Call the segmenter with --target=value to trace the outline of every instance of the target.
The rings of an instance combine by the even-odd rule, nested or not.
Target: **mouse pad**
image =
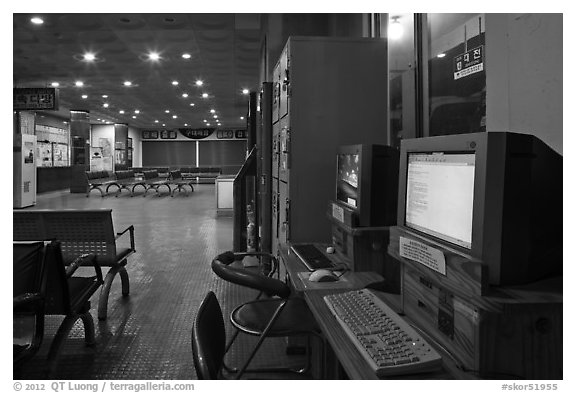
[[[319,289],[342,288],[346,288],[350,286],[350,283],[345,274],[337,281],[323,282],[315,282],[309,281],[309,277],[312,272],[298,272],[298,276],[301,281],[306,289]]]

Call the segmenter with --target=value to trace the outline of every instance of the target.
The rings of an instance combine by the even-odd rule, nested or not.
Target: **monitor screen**
[[[472,228],[474,193],[475,153],[409,153],[408,158],[405,224],[409,227],[459,246],[471,249],[472,245]]]
[[[358,153],[354,154],[338,154],[337,159],[338,176],[337,181],[337,200],[347,204],[348,205],[354,207],[358,207],[358,186],[359,172],[360,158]]]

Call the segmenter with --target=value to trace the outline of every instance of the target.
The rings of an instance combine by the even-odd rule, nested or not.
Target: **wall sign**
[[[235,133],[235,138],[240,139],[245,139],[247,138],[247,134],[246,130],[242,129],[243,130],[236,130]]]
[[[172,130],[164,130],[160,132],[160,138],[163,139],[175,139],[177,138],[177,134],[176,131]]]
[[[217,139],[233,139],[234,137],[234,131],[232,130],[218,130],[216,136],[217,134]]]
[[[466,53],[459,55],[454,58],[454,80],[456,80],[484,70],[483,63],[484,50],[483,45],[481,45],[466,52]]]
[[[13,110],[58,110],[58,91],[54,88],[13,88]]]
[[[142,139],[158,139],[159,133],[158,131],[152,130],[145,130],[147,131],[142,131]]]
[[[214,128],[201,128],[197,129],[185,128],[178,128],[179,132],[184,136],[190,139],[203,139],[208,137],[214,132]]]

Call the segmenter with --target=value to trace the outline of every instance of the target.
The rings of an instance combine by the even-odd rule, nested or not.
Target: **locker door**
[[[290,83],[290,75],[289,52],[289,46],[286,46],[283,51],[280,58],[279,63],[279,73],[278,78],[280,94],[279,105],[279,117],[280,119],[286,115],[289,111]]]
[[[280,101],[281,87],[280,72],[281,74],[280,67],[280,62],[275,67],[273,71],[272,84],[273,82],[272,103],[272,121],[273,123],[278,121],[280,117],[279,115],[280,111]]]
[[[286,244],[290,239],[290,205],[289,194],[288,192],[289,188],[288,184],[280,180],[278,183],[279,190],[278,197],[279,213],[278,211],[279,222],[278,243],[282,245]]]
[[[279,210],[280,212],[279,204],[279,200],[278,179],[274,177],[272,179],[272,240],[272,254],[277,256],[278,252],[278,242],[280,223]]]
[[[279,148],[279,179],[286,182],[289,182],[289,174],[291,166],[291,130],[289,126],[288,116],[281,119],[280,122]]]

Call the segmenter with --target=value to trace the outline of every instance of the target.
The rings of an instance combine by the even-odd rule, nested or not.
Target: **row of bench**
[[[156,191],[157,195],[160,195],[160,188],[163,186],[167,188],[169,194],[173,197],[176,190],[179,192],[184,191],[185,195],[189,195],[186,187],[190,187],[190,192],[194,192],[193,181],[189,180],[183,178],[179,170],[170,171],[167,177],[160,177],[158,170],[151,170],[143,171],[141,176],[137,176],[135,170],[121,170],[111,174],[107,171],[98,171],[86,172],[86,177],[88,186],[86,194],[87,198],[92,190],[99,190],[102,197],[110,193],[111,186],[114,191],[116,196],[120,195],[123,189],[129,191],[131,198],[138,186],[142,187],[145,197],[148,191],[152,189]]]
[[[179,167],[132,167],[127,169],[135,170],[133,171],[137,174],[145,172],[143,171],[157,170],[161,176],[175,170],[179,170],[183,178],[186,179],[194,180],[198,183],[213,183],[217,177],[223,173],[222,167],[204,166],[199,167],[185,166],[181,166]],[[232,172],[236,173],[237,169]]]

